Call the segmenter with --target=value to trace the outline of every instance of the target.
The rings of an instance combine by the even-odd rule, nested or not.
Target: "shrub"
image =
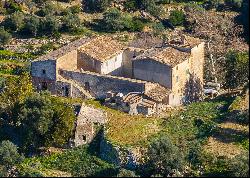
[[[229,168],[230,169],[232,173],[231,176],[240,177],[249,177],[249,152],[247,151],[244,152],[236,156],[230,161]]]
[[[153,32],[155,36],[161,35],[163,32],[165,28],[161,22],[157,23],[153,23],[152,26]]]
[[[118,174],[117,177],[137,177],[135,173],[132,171],[124,169],[120,169]]]
[[[40,19],[38,17],[34,16],[30,16],[25,19],[25,23],[23,27],[20,31],[21,34],[24,35],[33,36],[37,36],[38,31],[40,27]]]
[[[77,14],[81,12],[81,6],[77,5],[76,5],[69,7],[70,12],[73,14]]]
[[[21,12],[16,12],[12,14],[8,16],[7,16],[3,23],[3,24],[6,30],[7,29],[13,31],[17,31],[21,29],[24,24],[24,14]]]
[[[61,30],[65,32],[72,32],[76,31],[80,28],[81,22],[79,18],[76,14],[71,14],[71,13],[66,15],[62,18],[62,22],[63,22]]]
[[[15,0],[11,0],[7,2],[7,6],[6,10],[7,8],[7,13],[11,14],[12,13],[19,11],[22,11],[22,9],[20,5],[15,2],[13,1]]]
[[[185,20],[185,16],[183,12],[178,10],[174,10],[170,12],[169,20],[172,25],[177,26],[182,26],[184,24]]]
[[[83,2],[85,10],[91,12],[102,12],[106,10],[107,10],[108,6],[111,4],[112,0],[84,0],[84,2]]]
[[[145,25],[140,19],[135,19],[137,18],[133,19],[133,25],[131,29],[131,31],[142,31]]]
[[[240,10],[241,6],[242,8],[243,0],[225,0],[225,4],[230,7],[234,10]]]
[[[40,31],[42,31],[44,35],[45,34],[53,35],[57,33],[58,33],[61,26],[59,22],[56,18],[57,17],[52,16],[48,15],[50,16],[46,16],[40,23]]]
[[[4,166],[8,169],[15,165],[15,164],[19,163],[23,160],[23,156],[22,156],[18,153],[17,146],[15,145],[11,142],[7,140],[8,141],[2,141],[0,145],[0,164]]]
[[[6,31],[5,32],[4,28],[0,28],[0,43],[1,45],[5,45],[9,43],[12,37],[12,35]]]
[[[137,0],[129,0],[125,2],[124,6],[126,10],[131,11],[137,11],[135,10],[139,9],[139,4]]]
[[[226,56],[226,62],[224,68],[226,73],[225,78],[225,82],[224,86],[229,89],[234,89],[240,86],[242,86],[248,81],[249,73],[249,57],[248,53],[244,52],[233,51],[229,51]]]
[[[139,1],[141,2],[140,4],[141,8],[145,10],[152,15],[156,17],[160,16],[162,12],[160,7],[156,5],[155,0],[143,0]]]
[[[61,6],[59,6],[55,4],[50,3],[46,3],[46,4],[42,6],[42,7],[38,12],[37,10],[36,15],[43,17],[47,16],[48,15],[60,15],[62,10]]]
[[[124,16],[117,8],[114,8],[110,9],[104,13],[103,21],[105,25],[106,30],[109,31],[119,31],[123,30],[127,27],[128,29],[131,25],[132,21],[132,17],[128,15],[126,16]]]
[[[168,176],[172,171],[173,169],[178,170],[182,170],[182,169],[184,165],[184,159],[183,155],[175,145],[173,145],[169,138],[164,135],[162,135],[162,136],[152,142],[149,147],[147,155],[149,160],[147,164],[148,166],[147,170],[150,175],[159,174],[164,176]]]

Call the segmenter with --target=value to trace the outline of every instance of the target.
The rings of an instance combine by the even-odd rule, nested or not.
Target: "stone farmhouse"
[[[204,43],[198,39],[183,35],[179,41],[173,40],[162,46],[148,49],[138,48],[123,45],[109,36],[100,36],[96,37],[79,39],[48,54],[40,57],[31,63],[31,72],[33,83],[37,90],[49,90],[52,94],[61,96],[103,99],[111,105],[115,105],[123,110],[132,114],[142,113],[148,115],[160,111],[165,106],[177,106],[189,102],[191,97],[201,92],[203,84]],[[200,87],[188,86],[199,83]],[[196,81],[190,81],[191,79]]]

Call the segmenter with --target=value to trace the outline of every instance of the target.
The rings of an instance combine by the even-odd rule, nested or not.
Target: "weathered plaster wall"
[[[158,83],[166,87],[171,88],[171,68],[168,66],[153,60],[147,59],[143,60],[137,60],[133,61],[133,70],[134,78]]]
[[[117,55],[106,61],[101,64],[101,71],[98,73],[105,74],[114,75],[118,76],[122,76],[123,60],[123,52],[122,52]]]

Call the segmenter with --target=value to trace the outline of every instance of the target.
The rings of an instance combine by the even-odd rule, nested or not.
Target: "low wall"
[[[148,88],[152,88],[153,84],[148,82],[137,80],[126,78],[113,76],[97,74],[97,73],[83,71],[79,72],[80,71],[71,71],[61,70],[59,74],[65,78],[65,79],[72,80],[76,81],[81,87],[86,88],[93,94],[95,98],[101,99],[106,97],[106,93],[110,91],[115,92],[120,92],[126,94],[130,92],[145,92]]]

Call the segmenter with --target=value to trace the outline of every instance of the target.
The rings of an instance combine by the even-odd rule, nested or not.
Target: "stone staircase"
[[[75,81],[70,79],[66,79],[60,75],[58,75],[58,80],[64,82],[71,84],[72,86],[76,88],[84,95],[86,99],[91,99],[95,98],[89,93],[91,92],[89,92],[82,87],[79,83]]]

